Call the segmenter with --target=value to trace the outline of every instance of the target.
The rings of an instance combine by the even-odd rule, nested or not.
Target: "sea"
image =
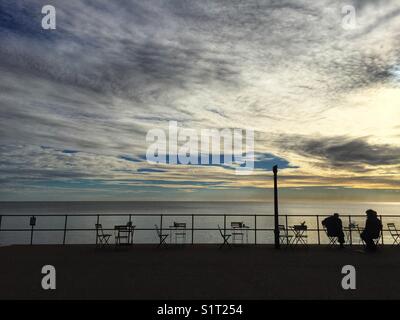
[[[157,229],[169,235],[166,242],[172,244],[196,244],[219,243],[223,240],[218,227],[227,234],[232,233],[231,222],[241,222],[246,226],[239,237],[235,236],[234,242],[241,244],[264,244],[273,243],[274,239],[273,229],[274,225],[274,204],[270,202],[197,202],[169,201],[161,202],[136,202],[0,202],[1,225],[0,230],[0,245],[26,244],[92,244],[96,242],[95,224],[99,221],[106,233],[111,234],[110,243],[114,243],[115,226],[124,225],[130,220],[135,227],[133,243],[158,243]],[[326,243],[328,240],[320,224],[324,217],[336,212],[340,214],[344,225],[356,224],[362,227],[365,223],[365,211],[372,208],[381,215],[384,226],[393,221],[400,228],[400,202],[366,202],[362,203],[350,202],[279,202],[279,223],[288,228],[302,223],[307,225],[307,243]],[[186,223],[185,238],[177,238],[173,223]],[[383,242],[391,244],[392,240],[389,232],[384,232]],[[359,242],[358,233],[352,235],[353,244]],[[34,226],[30,225],[32,216],[36,217]]]

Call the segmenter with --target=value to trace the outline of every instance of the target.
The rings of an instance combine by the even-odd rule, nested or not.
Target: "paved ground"
[[[298,248],[275,250],[270,246],[259,246],[237,247],[220,249],[216,246],[193,246],[157,248],[151,245],[139,245],[129,248],[97,248],[87,245],[41,246],[18,246],[0,247],[0,298],[29,299],[33,298],[72,299],[316,299],[400,299],[400,247],[384,247],[379,252],[371,254],[363,253],[360,249],[350,248],[343,250],[325,247]],[[54,292],[41,290],[41,267],[46,264],[54,265],[57,272],[57,288]],[[357,272],[357,289],[353,291],[344,291],[340,285],[342,277],[341,268],[347,264],[355,265]]]

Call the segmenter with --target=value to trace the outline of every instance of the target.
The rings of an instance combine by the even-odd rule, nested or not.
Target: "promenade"
[[[159,248],[154,245],[134,245],[130,247],[116,248],[112,245],[104,248],[97,248],[93,245],[50,245],[18,246],[0,246],[0,299],[400,299],[400,247],[385,246],[375,253],[364,253],[360,247],[354,246],[342,250],[325,246],[318,246],[283,248],[279,251],[268,245],[250,245],[218,249],[218,245],[168,246]],[[355,266],[357,273],[357,289],[345,291],[341,287],[342,267],[349,264]],[[56,290],[45,291],[41,287],[41,269],[43,265],[53,265],[56,269]]]

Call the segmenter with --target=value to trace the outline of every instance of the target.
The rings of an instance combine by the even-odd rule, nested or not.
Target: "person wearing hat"
[[[374,239],[378,239],[380,235],[380,233],[382,229],[382,224],[380,220],[377,216],[377,212],[371,209],[370,209],[366,211],[367,217],[365,227],[361,234],[361,239],[365,242],[366,246],[366,250],[371,251],[375,251],[376,249],[376,245],[374,241]]]

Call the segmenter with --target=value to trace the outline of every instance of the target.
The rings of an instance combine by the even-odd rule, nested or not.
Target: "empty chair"
[[[279,233],[279,240],[280,244],[285,244],[290,245],[292,241],[293,237],[293,235],[290,235],[288,231],[284,225],[278,225]]]
[[[244,240],[243,222],[231,222],[232,234],[232,242],[235,243],[237,239],[238,240],[240,240],[242,244]]]
[[[103,229],[102,224],[95,224],[96,232],[96,244],[104,245],[109,244],[109,240],[112,235],[113,234],[106,234]]]
[[[396,227],[394,223],[387,223],[387,226],[390,233],[393,239],[393,245],[400,245],[400,233],[398,229]]]
[[[159,246],[163,245],[164,244],[165,244],[166,239],[168,236],[168,234],[163,234],[160,229],[159,229],[157,225],[155,225],[155,229],[158,237],[159,239]]]
[[[186,243],[186,223],[178,223],[174,222],[175,234],[174,232],[175,238],[175,243],[179,242],[178,241],[178,239],[181,239],[183,244]]]
[[[229,241],[229,238],[233,235],[229,234],[225,234],[227,233],[225,232],[221,229],[220,225],[218,225],[218,229],[222,238],[223,238],[223,242],[220,246],[219,248],[223,247],[225,245],[230,245],[228,239]]]
[[[115,239],[116,245],[131,245],[133,242],[133,234],[135,226],[132,225],[132,222],[129,222],[125,225],[121,225],[115,226],[114,230],[115,232]]]

